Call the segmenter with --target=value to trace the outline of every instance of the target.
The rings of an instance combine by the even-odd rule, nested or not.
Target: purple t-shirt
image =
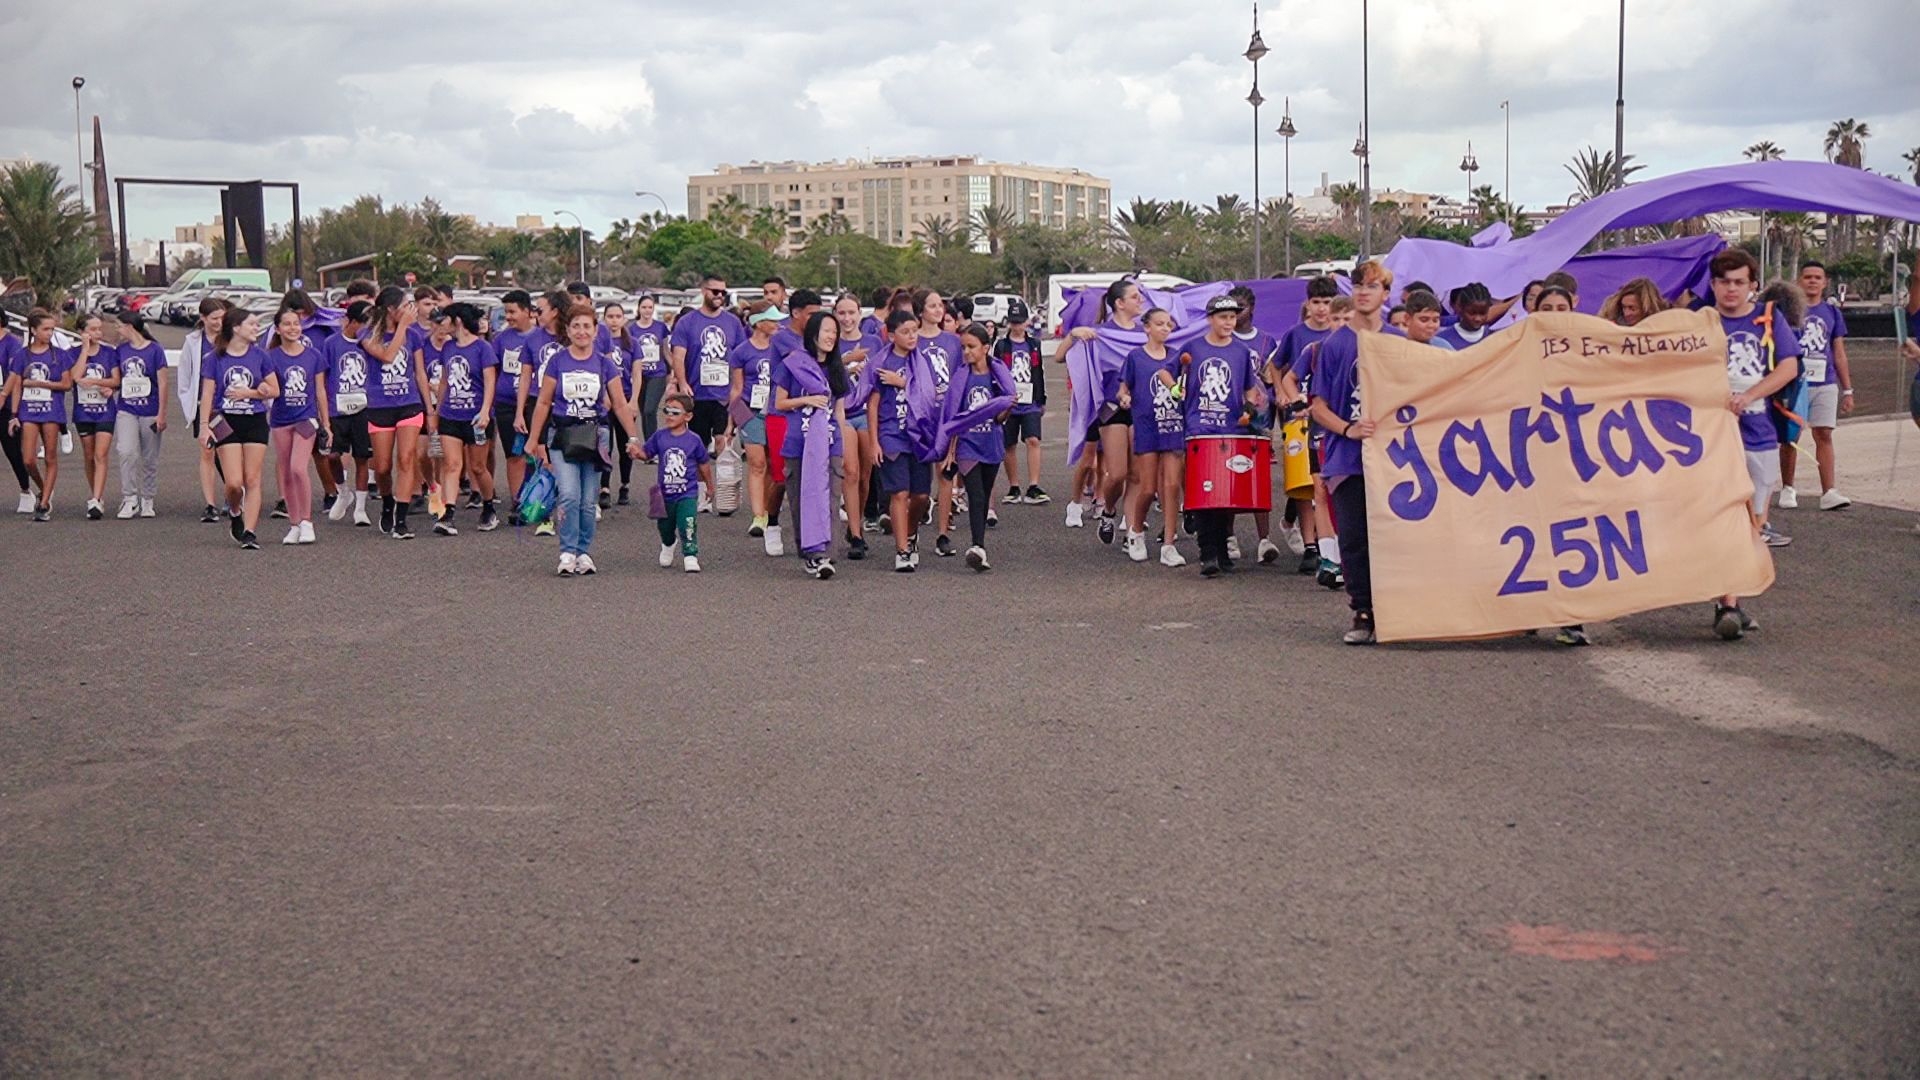
[[[927,357],[935,382],[935,400],[944,400],[951,377],[964,365],[961,343],[957,335],[944,331],[931,337],[922,336],[917,347]]]
[[[566,349],[566,343],[556,338],[543,328],[537,327],[526,335],[526,356],[522,363],[531,365],[530,375],[533,381],[528,385],[528,401],[537,399],[541,382],[544,378],[548,364],[556,354]]]
[[[1256,375],[1262,371],[1268,363],[1272,361],[1277,345],[1276,339],[1267,332],[1256,328],[1244,333],[1235,330],[1234,337],[1246,345],[1253,351]]]
[[[581,420],[597,419],[606,416],[604,396],[611,382],[621,374],[607,353],[595,352],[584,360],[575,357],[570,350],[562,349],[547,362],[544,378],[557,383],[553,397],[551,413],[554,417]]]
[[[728,362],[731,369],[739,371],[742,377],[742,398],[756,413],[764,415],[772,411],[773,394],[772,389],[776,350],[771,343],[766,347],[757,347],[750,338],[734,346],[729,352]]]
[[[297,355],[292,355],[276,347],[268,353],[271,369],[278,378],[280,394],[272,403],[269,420],[273,427],[287,427],[304,420],[316,419],[318,401],[313,388],[320,386],[328,366],[327,354],[318,347],[306,347]]]
[[[633,374],[640,377],[661,377],[668,374],[669,329],[664,322],[657,320],[643,327],[636,322],[628,324],[630,342],[629,361]]]
[[[330,410],[333,415],[350,415],[363,411],[367,407],[369,362],[366,354],[358,341],[343,334],[336,334],[325,339],[320,347],[327,359],[327,384]]]
[[[1277,343],[1274,362],[1277,367],[1283,367],[1292,372],[1304,390],[1310,375],[1307,360],[1312,345],[1323,342],[1332,331],[1333,327],[1317,330],[1301,322],[1290,328]]]
[[[4,382],[14,371],[15,360],[24,347],[19,335],[8,332],[0,332],[0,384]],[[0,319],[0,324],[4,324],[4,319]]]
[[[431,337],[423,343],[420,349],[426,376],[429,387],[437,386],[443,369],[445,352],[452,344],[451,336],[436,342]]]
[[[1442,345],[1456,351],[1466,349],[1484,339],[1488,332],[1488,327],[1482,326],[1479,330],[1468,333],[1457,322],[1441,329],[1430,344]]]
[[[58,382],[71,367],[74,359],[71,353],[50,345],[46,352],[35,353],[30,347],[22,346],[14,359],[14,374],[25,380]],[[23,422],[46,423],[65,423],[67,419],[67,396],[65,392],[42,387],[23,387],[20,391],[18,416]]]
[[[372,408],[395,408],[422,404],[421,390],[417,383],[412,359],[414,350],[410,347],[396,348],[389,362],[381,363],[368,347],[371,335],[360,342],[371,375],[366,383],[367,405]]]
[[[158,342],[150,340],[145,346],[123,344],[118,347],[122,377],[118,398],[120,412],[140,417],[156,417],[161,407],[158,384],[160,373],[169,366],[164,349]]]
[[[881,371],[893,371],[906,373],[910,379],[910,357],[899,355],[891,344],[885,351],[869,364],[875,364],[873,384],[877,389],[877,437],[882,454],[887,457],[913,452],[913,445],[904,431],[909,416],[907,390],[880,382],[877,374]]]
[[[212,413],[235,415],[257,415],[267,412],[268,402],[255,398],[228,397],[225,391],[233,389],[257,389],[273,369],[265,353],[256,343],[238,356],[224,350],[218,351],[202,369],[202,382],[212,382],[215,390]]]
[[[811,414],[806,410],[788,410],[785,414],[790,418],[779,453],[797,462],[803,452],[806,432],[813,422],[828,422],[830,427],[830,455],[841,456],[839,424],[832,422],[832,409],[814,409]],[[770,414],[779,389],[783,390],[791,397],[805,396],[807,392],[789,370],[788,363],[809,363],[818,366],[818,362],[803,350],[797,353],[789,353],[779,361],[773,363],[772,384],[778,390],[770,394],[768,403]]]
[[[76,373],[74,393],[74,421],[98,424],[111,424],[117,411],[114,391],[102,388],[89,388],[79,384],[79,378],[111,378],[119,368],[116,347],[102,344],[86,363],[84,368]],[[80,363],[80,348],[75,348],[68,357],[74,365]]]
[[[511,406],[515,400],[521,372],[530,360],[527,347],[528,334],[509,327],[496,334],[492,342],[497,359],[495,401],[497,407],[503,404]]]
[[[445,385],[445,392],[439,403],[439,416],[445,419],[470,422],[479,415],[485,390],[485,371],[498,368],[498,359],[492,345],[483,339],[476,339],[464,347],[451,339],[442,351]],[[497,400],[498,382],[496,377],[495,391]]]
[[[956,461],[997,464],[1004,460],[1005,448],[1002,423],[997,416],[990,416],[957,435]],[[965,396],[961,404],[960,412],[968,412],[986,405],[1000,392],[991,366],[987,372],[976,372],[967,366],[964,370],[964,381],[956,380]]]
[[[699,466],[710,460],[708,450],[698,435],[687,429],[677,434],[662,426],[645,443],[645,453],[656,462],[658,483],[663,501],[671,502],[694,497],[699,477]]]
[[[1810,307],[1798,338],[1801,350],[1803,369],[1809,386],[1833,385],[1837,380],[1837,372],[1832,361],[1833,342],[1848,335],[1848,330],[1843,313],[1839,307],[1827,301]]]
[[[1325,402],[1335,415],[1347,421],[1357,421],[1363,417],[1357,368],[1358,334],[1349,327],[1342,327],[1329,335],[1318,351],[1312,396]],[[1321,448],[1321,474],[1329,479],[1362,474],[1360,441],[1342,437],[1337,430],[1325,432]]]
[[[1243,414],[1248,410],[1244,394],[1253,383],[1255,359],[1253,349],[1245,342],[1232,337],[1226,345],[1215,345],[1203,336],[1186,343],[1184,351],[1192,358],[1185,368],[1185,429],[1188,436],[1242,433],[1245,429]]]
[[[1011,411],[1017,415],[1043,413],[1045,406],[1044,375],[1039,341],[1030,334],[1018,342],[1007,336],[1000,337],[993,347],[993,355],[1007,365],[1015,385],[1015,403]]]
[[[1763,340],[1764,328],[1758,323],[1765,309],[1756,304],[1751,311],[1739,317],[1720,316],[1728,341],[1727,367],[1731,391],[1739,393],[1762,381],[1770,372]],[[1738,418],[1743,444],[1746,450],[1761,451],[1778,448],[1778,434],[1768,413],[1769,402],[1764,398],[1752,403]],[[1772,324],[1775,362],[1800,355],[1800,342],[1783,315],[1775,309]]]
[[[1169,348],[1164,359],[1155,360],[1143,346],[1131,350],[1121,369],[1122,380],[1131,395],[1134,437],[1133,442],[1135,452],[1162,452],[1182,449],[1184,443],[1185,425],[1182,403],[1176,398],[1173,389],[1156,376],[1163,371],[1178,377],[1178,351]]]
[[[675,325],[670,339],[671,347],[685,349],[685,370],[696,400],[725,401],[730,391],[731,369],[728,359],[731,352],[747,335],[739,319],[730,312],[723,311],[716,315],[708,315],[702,310],[692,310],[681,315]]]

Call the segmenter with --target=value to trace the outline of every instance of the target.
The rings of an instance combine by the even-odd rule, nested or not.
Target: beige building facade
[[[967,156],[928,156],[827,162],[754,162],[744,165],[721,164],[713,174],[689,177],[687,192],[688,217],[702,220],[711,206],[731,194],[752,209],[774,205],[785,212],[786,237],[782,253],[797,249],[809,224],[823,215],[844,215],[853,231],[899,247],[913,240],[922,221],[944,218],[956,224],[970,220],[977,211],[993,205],[1008,210],[1015,223],[1038,223],[1060,228],[1075,220],[1108,221],[1111,215],[1111,181],[1074,169],[990,162]],[[985,250],[985,240],[975,237],[975,247]]]

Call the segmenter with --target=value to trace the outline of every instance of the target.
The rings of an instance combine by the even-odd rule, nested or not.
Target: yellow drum
[[[1284,422],[1281,428],[1284,488],[1288,499],[1307,499],[1312,497],[1313,491],[1308,441],[1309,434],[1307,421],[1303,416]]]

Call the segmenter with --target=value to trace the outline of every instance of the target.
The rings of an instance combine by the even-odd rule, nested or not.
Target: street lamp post
[[[1292,274],[1291,244],[1291,230],[1293,210],[1290,175],[1290,141],[1298,132],[1290,116],[1290,98],[1283,98],[1283,119],[1276,131],[1284,140],[1283,186],[1285,195],[1286,218],[1283,223],[1285,248],[1283,274]]]
[[[1247,99],[1253,108],[1253,265],[1255,278],[1263,278],[1261,201],[1260,190],[1260,133],[1259,110],[1264,100],[1259,88],[1259,60],[1270,52],[1260,33],[1258,19],[1258,0],[1253,5],[1253,32],[1244,56],[1253,64],[1253,87]]]
[[[1504,177],[1502,199],[1507,205],[1509,213],[1511,213],[1511,113],[1510,100],[1503,100],[1500,106],[1504,114],[1505,124]]]
[[[827,261],[833,268],[835,276],[835,290],[836,294],[842,291],[841,264],[840,254],[836,251],[830,254]]]
[[[75,184],[79,193],[82,210],[86,208],[87,187],[82,122],[81,91],[86,81],[84,77],[75,75],[71,80],[75,101],[76,165]]]
[[[576,223],[579,242],[579,280],[584,283],[587,277],[586,262],[586,249],[584,225],[578,215],[570,211],[556,210],[552,213],[557,217],[564,215],[573,217]]]
[[[635,191],[635,196],[640,198],[651,197],[661,204],[663,213],[670,217],[671,215],[671,210],[665,199],[659,194],[649,191]]]
[[[1363,125],[1357,133],[1355,143],[1351,151],[1357,160],[1357,178],[1362,186],[1362,240],[1359,252],[1359,261],[1365,261],[1370,252],[1370,197],[1367,191],[1366,160],[1369,153]]]
[[[1625,34],[1626,0],[1621,0],[1620,5],[1616,102],[1616,123],[1614,157],[1614,189],[1624,188],[1623,143],[1624,108],[1624,40]]]
[[[1473,185],[1474,175],[1480,168],[1472,148],[1470,140],[1468,147],[1459,167],[1467,176],[1467,196],[1464,204],[1464,212],[1470,213],[1473,201]]]
[[[1370,170],[1370,84],[1368,3],[1362,0],[1363,26],[1363,113],[1361,125],[1361,133],[1356,152],[1360,157],[1362,197],[1362,228],[1361,259],[1365,259],[1371,255],[1371,203]]]

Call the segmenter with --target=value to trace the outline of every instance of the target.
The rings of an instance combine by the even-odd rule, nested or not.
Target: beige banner
[[[1748,511],[1751,490],[1736,416],[1727,409],[1726,339],[1714,312],[1669,311],[1627,329],[1581,313],[1536,314],[1462,352],[1451,352],[1388,335],[1362,334],[1359,366],[1364,414],[1379,424],[1364,451],[1376,631],[1381,641],[1469,637],[1603,620],[1664,606],[1762,592],[1773,582],[1773,564]]]

